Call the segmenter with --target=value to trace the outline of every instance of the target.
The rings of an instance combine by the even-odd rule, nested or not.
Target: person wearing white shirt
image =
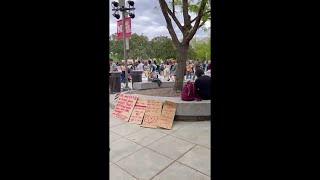
[[[143,66],[144,64],[142,62],[141,63],[139,59],[138,64],[136,70],[140,71],[144,71]]]

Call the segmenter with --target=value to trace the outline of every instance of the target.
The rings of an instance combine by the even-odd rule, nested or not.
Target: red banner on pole
[[[125,33],[126,38],[130,38],[131,36],[131,19],[130,17],[126,17],[125,20],[125,27],[126,35]],[[119,40],[123,39],[122,27],[123,23],[122,20],[118,20],[120,21],[117,21],[117,39]]]

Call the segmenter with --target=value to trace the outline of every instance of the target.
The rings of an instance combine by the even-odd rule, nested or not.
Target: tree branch
[[[200,16],[195,17],[192,21],[191,19],[191,23],[192,23],[196,20],[198,20],[196,19]]]
[[[204,13],[203,12],[205,7],[208,0],[202,0],[200,6],[198,14],[198,16],[194,25],[190,32],[184,40],[184,43],[188,42],[192,39],[196,32],[199,27],[200,22]]]
[[[192,24],[198,17],[199,16],[196,17],[192,20],[191,21]],[[211,10],[207,11],[202,15],[204,15],[211,12]]]
[[[166,2],[164,0],[163,6],[168,14],[170,15],[175,22],[178,27],[181,31],[182,33],[183,31],[183,27],[180,23],[176,16],[175,15],[169,8]]]
[[[198,29],[202,27],[207,21],[204,21],[199,25]]]
[[[175,22],[178,27],[181,31],[182,33],[183,31],[183,27],[175,15],[175,13],[174,15],[168,7],[167,11],[168,9],[168,12],[172,18]]]
[[[174,28],[173,28],[171,20],[168,14],[168,7],[165,1],[166,0],[159,0],[160,5],[161,9],[166,21],[167,27],[167,28],[172,39],[175,46],[178,47],[180,43],[175,32],[174,33]]]
[[[184,25],[184,27],[185,27],[189,30],[191,28],[191,24],[190,17],[188,13],[188,0],[182,0],[183,4],[182,8],[183,8]]]
[[[173,13],[175,16],[175,7],[174,0],[172,0],[172,5]]]

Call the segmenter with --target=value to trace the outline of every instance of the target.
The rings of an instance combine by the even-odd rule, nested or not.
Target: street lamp
[[[125,0],[119,0],[119,2],[114,1],[110,4],[112,4],[112,11],[114,11],[113,16],[118,19],[120,18],[119,11],[123,12],[122,13],[122,23],[123,43],[124,52],[125,68],[125,81],[126,85],[124,89],[123,90],[125,91],[130,89],[128,85],[128,74],[127,59],[126,40],[125,33],[126,35],[125,22],[125,18],[127,11],[129,12],[129,16],[132,18],[136,17],[135,16],[134,11],[135,10],[134,5],[134,1],[129,0],[127,2],[129,6],[130,7],[126,7],[125,4]]]

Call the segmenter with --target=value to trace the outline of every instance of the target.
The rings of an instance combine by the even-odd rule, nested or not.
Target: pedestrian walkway
[[[180,179],[187,180],[209,180],[211,176],[210,171],[210,155],[211,151],[210,140],[210,121],[186,122],[188,121],[174,121],[172,130],[144,128],[134,124],[115,119],[111,115],[112,110],[110,107],[110,120],[109,124],[110,146],[110,180],[176,180]]]

